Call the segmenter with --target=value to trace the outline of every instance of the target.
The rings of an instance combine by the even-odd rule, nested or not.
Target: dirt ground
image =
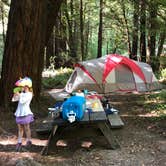
[[[38,111],[35,122],[31,125],[32,131],[32,145],[31,149],[26,149],[24,146],[21,152],[15,152],[15,145],[17,141],[17,129],[12,111],[7,116],[2,110],[0,113],[1,120],[0,125],[0,165],[5,166],[50,166],[54,165],[63,166],[166,166],[166,119],[154,120],[153,115],[148,113],[144,108],[144,106],[139,100],[142,95],[136,94],[128,94],[124,95],[110,95],[109,98],[110,102],[115,108],[119,110],[119,113],[125,125],[120,129],[115,129],[112,131],[120,147],[120,148],[114,150],[109,148],[109,144],[98,128],[94,125],[90,126],[82,126],[72,127],[64,131],[57,142],[54,143],[50,148],[50,153],[45,156],[41,155],[41,151],[46,144],[48,138],[48,134],[38,135],[35,130],[40,122],[47,114],[47,112],[42,110]],[[44,109],[48,108],[50,103],[48,101],[44,103],[45,100],[42,101],[45,105]]]

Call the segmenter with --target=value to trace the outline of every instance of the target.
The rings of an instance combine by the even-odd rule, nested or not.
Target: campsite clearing
[[[17,133],[15,123],[12,114],[6,116],[1,110],[1,118],[0,143],[0,165],[10,166],[19,165],[45,165],[50,166],[54,165],[73,166],[81,165],[86,166],[106,166],[110,165],[117,166],[127,166],[136,165],[140,166],[144,165],[149,166],[164,166],[166,163],[166,134],[165,130],[166,126],[166,119],[159,119],[155,121],[153,115],[148,113],[140,101],[140,100],[143,95],[137,94],[130,95],[130,94],[123,95],[110,95],[110,101],[120,112],[120,114],[125,124],[124,128],[119,130],[114,130],[121,148],[116,150],[107,149],[108,144],[102,134],[94,128],[81,128],[80,135],[72,129],[64,133],[64,137],[58,141],[56,149],[53,145],[52,148],[52,153],[47,156],[42,156],[40,152],[46,142],[46,135],[40,136],[36,134],[35,130],[39,121],[47,115],[47,109],[53,101],[49,97],[45,96],[44,100],[42,100],[42,109],[36,115],[36,120],[32,127],[33,145],[29,151],[24,150],[22,153],[15,152],[15,144],[17,140],[16,135]],[[87,138],[82,136],[86,131]]]

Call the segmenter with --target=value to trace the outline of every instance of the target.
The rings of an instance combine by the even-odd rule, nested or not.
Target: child
[[[33,113],[32,112],[30,108],[30,104],[33,96],[33,94],[31,90],[31,86],[30,88],[29,85],[26,85],[22,87],[22,92],[20,93],[15,93],[12,99],[12,101],[17,101],[18,99],[18,105],[15,114],[16,118],[16,122],[18,126],[18,142],[16,146],[16,151],[20,151],[21,149],[22,144],[22,140],[24,132],[25,130],[26,138],[26,145],[27,147],[31,146],[32,142],[31,141],[31,136],[30,123],[34,121]]]

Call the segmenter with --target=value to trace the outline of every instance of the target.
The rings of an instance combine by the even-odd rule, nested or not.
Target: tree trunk
[[[46,66],[50,68],[54,67],[56,69],[63,66],[65,64],[65,60],[66,60],[62,55],[62,53],[65,53],[67,56],[66,40],[67,36],[66,29],[66,25],[64,21],[63,22],[64,16],[61,14],[63,14],[64,6],[62,6],[60,12],[59,10],[58,15],[55,21],[54,25],[53,30],[48,43],[47,42],[46,60]],[[51,58],[53,61],[50,63]]]
[[[142,62],[146,62],[146,5],[144,0],[140,0],[140,9],[141,7],[140,12],[140,54],[141,60]]]
[[[80,31],[81,45],[81,57],[83,61],[84,59],[84,28],[83,25],[84,27],[83,16],[83,4],[82,0],[80,0]]]
[[[164,42],[166,38],[166,31],[164,28],[163,33],[162,31],[159,37],[158,48],[157,57],[161,57],[160,56],[162,53]]]
[[[155,55],[156,55],[155,51],[156,45],[156,36],[157,24],[156,20],[157,18],[157,14],[158,6],[156,2],[152,1],[149,4],[149,19],[148,26],[149,24],[148,31],[149,29],[148,40],[148,51],[149,55],[148,56],[148,60],[147,62],[151,64],[151,65],[154,70],[158,70],[159,65],[158,63],[159,61]]]
[[[90,27],[90,22],[88,18],[88,21],[86,25],[85,32],[85,55],[87,55],[83,57],[86,59],[87,58],[88,52],[89,41]]]
[[[46,27],[47,25],[46,30],[46,39],[45,43],[47,44],[48,41],[53,31],[53,27],[56,23],[56,18],[58,14],[60,7],[63,1],[64,0],[46,0],[48,1],[47,6],[47,12]]]
[[[75,38],[75,32],[76,34],[75,30],[73,16],[74,18],[73,14],[74,16],[74,11],[73,0],[70,1],[70,7],[68,11],[68,7],[67,0],[66,1],[65,16],[66,16],[68,28],[68,40],[69,52],[69,56],[70,56],[76,59],[77,57],[77,50],[78,40],[79,39]],[[69,14],[70,12],[70,16]]]
[[[46,59],[45,57],[46,62],[45,62],[46,64],[46,68],[49,68],[51,66],[50,61],[51,56],[53,56],[53,35],[51,35],[46,47]]]
[[[57,18],[59,10],[63,0],[48,0],[47,7],[47,19],[46,26],[47,24],[46,33],[46,39],[45,43],[46,47],[46,66],[49,67],[53,67],[54,69],[54,63],[55,57],[54,57],[56,53],[56,42],[55,31],[56,27],[55,29],[54,27],[58,25],[57,21],[60,21]],[[57,28],[58,29],[58,26]]]
[[[5,28],[4,15],[5,14],[4,11],[4,6],[3,2],[1,2],[0,6],[1,14],[2,26],[3,40],[4,45],[5,43],[6,38],[5,40],[6,37],[5,34]]]
[[[139,18],[139,0],[136,0],[132,3],[134,3],[134,7],[133,22],[133,30],[132,39],[133,37],[132,42],[132,50],[131,55],[132,59],[137,60],[137,56],[138,44],[138,32]]]
[[[98,52],[97,55],[98,53],[97,58],[98,58],[102,56],[102,37],[103,23],[103,0],[100,0],[100,8],[99,23],[98,38]]]
[[[40,94],[41,88],[41,76],[43,67],[44,55],[44,48],[46,40],[45,40],[49,33],[48,29],[51,25],[46,22],[47,18],[47,2],[49,1],[43,0],[35,0],[37,1],[29,0],[12,0],[11,3],[9,15],[9,20],[7,34],[6,38],[5,49],[3,58],[2,67],[1,82],[0,87],[1,93],[0,91],[1,99],[0,104],[7,108],[10,102],[12,95],[12,90],[14,87],[14,83],[21,77],[28,76],[32,78],[33,82],[34,95],[35,95],[34,101],[38,102]]]
[[[126,24],[126,33],[127,37],[128,49],[128,54],[131,59],[132,59],[131,52],[131,46],[130,37],[130,33],[128,25],[128,23],[126,15],[125,7],[125,3],[126,2],[122,1],[122,8],[124,20],[125,26]]]

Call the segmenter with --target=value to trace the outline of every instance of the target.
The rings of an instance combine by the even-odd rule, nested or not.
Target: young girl
[[[30,108],[30,104],[33,96],[33,94],[30,87],[28,85],[24,85],[26,86],[22,87],[22,92],[20,93],[15,93],[12,99],[12,101],[17,101],[18,99],[18,105],[15,114],[16,118],[16,122],[18,126],[18,142],[16,146],[16,151],[20,151],[21,149],[22,144],[22,140],[24,132],[25,132],[26,136],[26,146],[28,146],[28,147],[32,144],[31,140],[31,136],[30,123],[34,121],[33,114]]]

